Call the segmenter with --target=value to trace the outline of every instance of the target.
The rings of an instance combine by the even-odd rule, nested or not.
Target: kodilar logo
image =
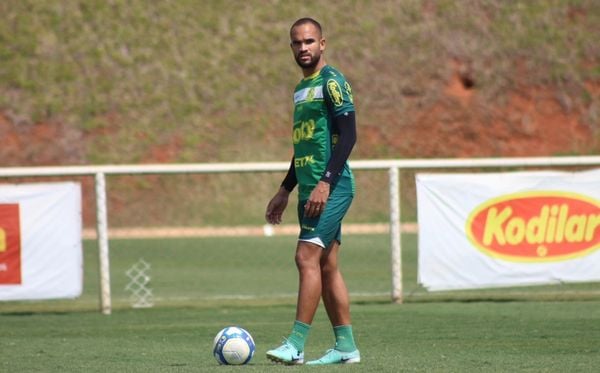
[[[485,202],[473,210],[466,222],[466,233],[472,244],[480,250],[490,256],[516,262],[542,262],[566,260],[587,255],[600,248],[600,201],[580,194],[557,191],[537,191],[505,195]]]

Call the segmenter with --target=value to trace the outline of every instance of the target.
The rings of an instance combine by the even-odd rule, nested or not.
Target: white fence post
[[[102,313],[106,315],[110,315],[112,310],[111,303],[110,275],[109,262],[108,227],[107,212],[106,189],[105,174],[99,171],[95,176],[95,180],[97,224],[97,234],[99,254],[99,258],[101,309]]]
[[[105,175],[171,174],[184,173],[224,173],[247,172],[284,172],[289,168],[289,162],[266,162],[258,163],[249,162],[245,163],[207,163],[185,164],[123,165],[32,167],[0,167],[0,177],[86,176],[96,175],[97,234],[100,262],[101,309],[104,314],[111,314],[111,306],[107,211]],[[400,188],[399,173],[401,169],[429,169],[508,167],[593,166],[600,166],[600,156],[571,156],[569,157],[525,157],[503,158],[478,158],[412,159],[362,160],[350,162],[353,170],[389,170],[391,259],[392,273],[392,302],[403,303],[401,251],[400,199],[399,194]]]
[[[390,205],[390,235],[391,257],[392,289],[392,302],[400,304],[403,302],[402,273],[401,246],[400,204],[400,191],[399,170],[396,166],[389,169],[389,183]]]

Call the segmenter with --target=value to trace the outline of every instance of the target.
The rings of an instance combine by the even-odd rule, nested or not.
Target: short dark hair
[[[319,22],[312,18],[308,17],[303,17],[305,18],[301,18],[294,22],[290,29],[290,36],[293,29],[298,26],[309,23],[315,26],[317,29],[320,35],[322,36],[322,28]]]

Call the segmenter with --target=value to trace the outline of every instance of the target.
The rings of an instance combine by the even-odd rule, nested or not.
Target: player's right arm
[[[288,204],[289,195],[296,185],[297,181],[295,172],[294,159],[293,157],[290,166],[290,167],[278,191],[268,204],[265,215],[266,221],[271,224],[280,224],[282,220],[282,216]]]

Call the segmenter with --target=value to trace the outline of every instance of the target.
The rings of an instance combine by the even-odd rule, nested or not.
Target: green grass
[[[125,272],[142,258],[150,264],[150,286],[156,307],[178,307],[294,304],[297,288],[297,274],[293,260],[296,238],[292,236],[254,237],[211,238],[110,240],[110,269],[112,306],[117,310],[131,308],[131,293],[124,289],[130,281]],[[404,234],[402,245],[402,269],[404,301],[408,303],[420,303],[444,301],[513,301],[600,300],[600,290],[597,283],[585,283],[440,292],[428,292],[417,283],[417,234]],[[340,264],[354,302],[390,302],[392,291],[389,240],[389,235],[344,235]],[[34,302],[5,302],[1,304],[3,312],[42,311],[66,312],[73,311],[93,311],[99,309],[99,280],[97,247],[95,241],[84,241],[84,293],[78,299]]]
[[[0,362],[0,370],[8,372],[34,371],[53,372],[105,372],[109,371],[146,372],[266,372],[307,370],[303,367],[285,368],[271,364],[265,357],[266,350],[275,346],[290,329],[294,311],[291,305],[279,306],[244,306],[165,308],[137,310],[121,310],[108,317],[93,312],[41,313],[0,313],[2,358]],[[508,371],[551,372],[590,372],[596,370],[600,361],[600,352],[597,341],[600,337],[600,301],[584,302],[432,303],[397,305],[378,303],[354,304],[352,308],[355,334],[362,356],[361,365],[315,369],[330,372],[397,372],[408,371],[431,372],[485,372]],[[257,347],[256,355],[247,367],[219,367],[211,354],[212,339],[222,327],[231,324],[242,325],[253,334]],[[306,351],[307,358],[315,358],[332,344],[332,334],[323,310],[320,309],[311,331]]]
[[[264,356],[267,349],[275,346],[289,332],[293,318],[297,282],[293,259],[295,238],[291,236],[274,237],[131,240],[111,240],[112,316],[99,313],[97,250],[93,241],[85,241],[84,294],[77,300],[0,302],[0,371],[88,372],[101,371],[155,372],[282,371],[283,367],[271,365]],[[403,275],[406,303],[399,305],[390,303],[389,238],[385,235],[345,235],[340,263],[351,293],[353,324],[364,361],[358,366],[322,368],[318,370],[364,372],[433,371],[446,372],[482,371],[591,372],[600,362],[600,353],[597,342],[600,337],[600,296],[597,283],[429,293],[417,285],[416,235],[405,234],[403,238]],[[243,368],[219,367],[211,354],[212,339],[221,328],[228,325],[241,325],[253,333],[258,351],[250,365]],[[128,280],[124,272],[142,257],[152,265],[150,285],[156,297],[154,308],[133,309],[124,288]],[[306,351],[308,359],[316,357],[333,343],[324,309],[319,307]],[[295,371],[306,368],[286,368]]]

